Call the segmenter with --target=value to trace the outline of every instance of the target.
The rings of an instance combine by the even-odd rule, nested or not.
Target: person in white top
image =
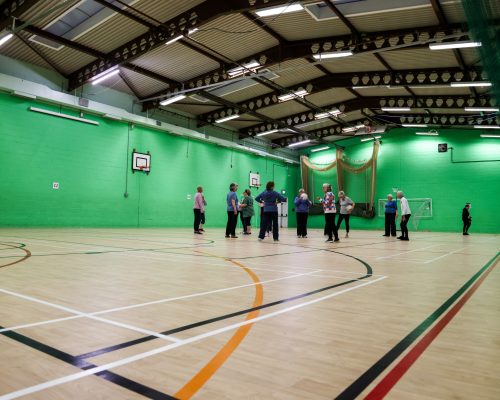
[[[400,201],[401,211],[401,220],[400,224],[401,230],[401,236],[397,238],[401,240],[409,241],[407,224],[411,216],[411,211],[409,206],[408,201],[405,197],[402,191],[397,191],[397,197]]]

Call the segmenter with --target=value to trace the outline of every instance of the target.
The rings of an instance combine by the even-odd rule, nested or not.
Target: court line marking
[[[443,258],[455,253],[459,252],[463,250],[464,250],[463,246],[462,248],[452,251],[449,252],[445,254],[438,257],[434,258],[430,260],[425,261],[424,264],[428,264]]]
[[[407,251],[387,256],[379,257],[375,259],[378,260],[390,258],[406,254],[424,250],[434,247],[443,245],[441,244],[434,244],[432,245]]]
[[[197,297],[228,291],[253,286],[257,285],[254,283],[247,284],[225,288],[217,289],[210,291],[200,292],[187,295],[161,299],[148,302],[113,308],[90,313],[81,313],[87,315],[76,315],[49,320],[26,324],[0,329],[0,332],[12,331],[49,324],[60,322],[73,319],[81,318],[109,313],[152,305],[170,302],[180,300]],[[260,282],[263,284],[310,275],[323,271],[321,269],[309,272],[263,281]],[[342,279],[345,277],[337,277]]]
[[[112,369],[165,352],[180,347],[203,340],[210,337],[236,329],[242,326],[251,324],[299,309],[355,290],[378,282],[387,277],[381,277],[374,280],[362,283],[352,287],[302,303],[279,310],[247,320],[214,330],[205,333],[145,352],[93,368],[39,384],[9,393],[0,397],[0,400],[10,400],[41,391],[55,386],[81,379],[88,376],[107,370]]]
[[[87,313],[81,312],[74,309],[52,303],[33,297],[25,295],[4,289],[0,289],[0,292],[26,300],[44,305],[61,310],[66,312],[102,322],[107,324],[116,326],[141,333],[157,337],[161,339],[173,342],[179,342],[180,339],[170,336],[165,335],[145,329],[141,328],[128,324],[118,322],[99,317],[94,316]]]

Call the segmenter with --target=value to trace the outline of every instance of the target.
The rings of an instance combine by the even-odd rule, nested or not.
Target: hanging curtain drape
[[[301,165],[302,185],[308,194],[312,188],[309,177],[311,170],[321,172],[325,172],[335,168],[337,169],[337,185],[340,192],[345,190],[344,172],[346,171],[350,173],[359,174],[371,167],[371,174],[370,197],[366,213],[366,217],[374,217],[374,207],[376,183],[376,170],[380,143],[377,139],[374,144],[371,158],[361,166],[352,166],[344,160],[344,153],[343,149],[339,148],[336,149],[336,160],[328,164],[319,166],[312,163],[307,156],[301,156]]]

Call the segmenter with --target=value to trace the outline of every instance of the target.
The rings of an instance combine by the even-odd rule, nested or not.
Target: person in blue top
[[[275,183],[271,181],[266,183],[266,191],[258,195],[255,199],[258,203],[263,203],[263,215],[261,221],[259,236],[259,242],[265,238],[266,229],[271,221],[272,224],[273,238],[275,242],[279,241],[278,212],[277,203],[287,202],[287,199],[279,193],[274,190]]]
[[[229,192],[226,199],[228,220],[227,221],[225,238],[237,238],[235,233],[237,222],[239,207],[238,198],[236,193],[238,186],[235,182],[230,184]]]
[[[309,210],[313,203],[308,199],[308,195],[306,194],[304,189],[300,189],[298,195],[294,201],[296,214],[297,224],[297,238],[307,238],[307,223]]]
[[[392,235],[394,238],[396,235],[396,224],[395,222],[398,215],[397,208],[397,202],[393,200],[393,196],[391,194],[387,194],[387,201],[385,205],[385,232],[384,236],[388,237]]]

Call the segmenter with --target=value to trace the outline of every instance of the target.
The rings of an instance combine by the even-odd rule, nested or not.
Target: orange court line
[[[174,396],[181,400],[186,400],[191,398],[196,392],[200,390],[203,386],[217,371],[226,361],[237,348],[249,332],[254,323],[239,327],[232,336],[210,361],[191,378]],[[224,257],[214,256],[226,260],[243,269],[252,279],[255,284],[255,295],[252,308],[258,307],[263,304],[263,288],[259,278],[252,270],[240,263]],[[259,316],[260,310],[255,310],[246,315],[245,321]]]

